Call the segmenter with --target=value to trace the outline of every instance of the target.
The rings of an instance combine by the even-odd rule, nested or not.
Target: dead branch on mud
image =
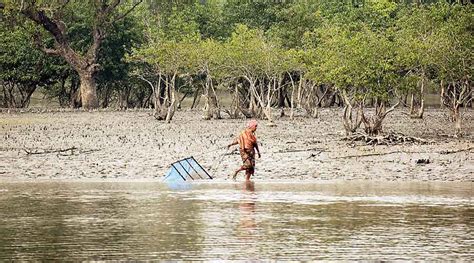
[[[74,146],[69,148],[64,149],[60,149],[52,150],[54,149],[48,150],[40,150],[36,149],[36,150],[23,149],[24,152],[28,155],[37,155],[55,153],[62,156],[67,156],[79,154],[85,154],[93,152],[99,151],[99,149],[85,150],[81,150]],[[66,153],[69,152],[69,154],[60,154],[62,153]]]
[[[373,153],[369,154],[355,155],[342,156],[336,157],[331,158],[333,159],[337,159],[354,158],[362,157],[377,156],[386,155],[398,153],[403,153],[403,151],[397,150],[399,151],[395,151],[383,153]]]
[[[399,153],[413,154],[418,153],[431,153],[426,151],[420,152],[407,152],[399,150],[395,151],[394,151],[382,153],[372,153],[368,154],[352,155],[334,157],[331,159],[339,159],[354,158],[363,157],[378,156],[394,154]],[[453,150],[449,151],[442,151],[436,152],[434,153],[443,154],[450,154],[467,151],[470,151],[474,149],[474,147],[469,147],[469,148]],[[426,162],[427,159],[420,159],[417,161],[422,161]],[[429,164],[429,159],[428,162]]]
[[[470,148],[461,149],[453,150],[449,151],[449,150],[437,152],[440,154],[451,154],[460,152],[469,151],[473,150],[474,148],[474,147],[468,147]]]
[[[342,139],[344,140],[353,142],[358,141],[365,143],[367,145],[386,145],[409,144],[429,144],[433,142],[417,137],[407,136],[400,133],[390,133],[383,135],[372,136],[364,133],[359,132],[345,137]]]
[[[280,150],[274,153],[288,153],[301,152],[305,152],[316,151],[323,152],[327,150],[328,149],[316,148],[310,148],[306,149],[288,149]]]

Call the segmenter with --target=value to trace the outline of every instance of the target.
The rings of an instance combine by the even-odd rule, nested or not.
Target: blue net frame
[[[165,175],[163,180],[168,181],[188,181],[206,179],[214,179],[192,156],[172,163],[170,168]]]

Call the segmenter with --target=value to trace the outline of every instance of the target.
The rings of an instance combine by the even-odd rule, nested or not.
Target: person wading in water
[[[233,175],[233,179],[235,180],[238,173],[244,170],[246,171],[245,175],[248,182],[253,174],[254,176],[255,160],[255,149],[260,159],[261,155],[258,147],[256,135],[254,134],[257,128],[257,120],[252,120],[247,123],[247,128],[241,132],[239,136],[230,144],[227,146],[228,150],[231,146],[238,144],[240,149],[240,154],[242,159],[243,165],[238,169],[237,169]]]

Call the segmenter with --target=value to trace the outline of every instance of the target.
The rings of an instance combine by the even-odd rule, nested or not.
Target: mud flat
[[[37,112],[0,112],[0,179],[13,179],[110,180],[160,180],[172,162],[193,155],[217,180],[223,180],[241,163],[237,151],[227,152],[225,147],[245,125],[245,120],[228,119],[204,121],[198,111],[179,111],[171,124],[156,121],[149,110],[125,111],[99,111],[89,112],[61,110]],[[408,144],[385,146],[369,146],[342,140],[343,132],[340,109],[323,109],[318,119],[298,117],[291,121],[288,117],[276,118],[275,127],[265,126],[265,121],[261,121],[257,133],[261,146],[262,158],[257,161],[255,180],[330,180],[334,179],[351,180],[421,180],[474,182],[474,113],[471,109],[464,113],[464,138],[451,138],[453,123],[449,122],[447,110],[427,109],[423,120],[411,119],[399,109],[388,116],[384,124],[384,132],[392,131],[429,140],[429,144]]]

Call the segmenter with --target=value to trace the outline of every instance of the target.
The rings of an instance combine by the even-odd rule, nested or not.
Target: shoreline
[[[159,182],[171,163],[192,155],[220,182],[226,182],[225,177],[240,165],[240,157],[236,151],[225,155],[224,147],[245,125],[245,119],[202,120],[199,110],[179,110],[171,123],[158,122],[150,115],[151,109],[118,111],[69,111],[32,113],[0,113],[0,180],[52,181],[56,180],[77,181],[144,181]],[[319,118],[314,119],[297,116],[294,120],[284,117],[275,119],[275,127],[268,127],[265,120],[261,120],[257,134],[263,158],[257,160],[255,182],[269,181],[328,182],[333,180],[400,181],[474,182],[474,112],[469,109],[464,112],[464,130],[467,135],[461,138],[449,138],[453,123],[447,121],[448,113],[445,109],[428,108],[422,120],[411,119],[402,113],[403,109],[398,109],[388,115],[384,123],[384,132],[399,132],[405,135],[429,139],[433,143],[424,145],[404,144],[389,146],[368,146],[341,140],[344,134],[341,119],[342,111],[338,108],[321,109]],[[77,150],[62,153],[28,154],[24,150],[37,151],[68,149],[73,147]],[[420,159],[430,160],[428,164],[417,164]],[[446,154],[446,151],[460,151]]]
[[[417,186],[440,185],[464,185],[466,182],[471,188],[474,187],[474,181],[453,181],[431,180],[419,180],[415,179],[411,180],[400,180],[366,179],[329,179],[325,180],[311,179],[301,179],[297,180],[287,179],[276,179],[251,179],[250,182],[261,185],[269,186],[274,185],[300,185],[305,186],[310,185],[339,185],[346,184],[363,185],[378,184],[391,185],[395,186],[412,184]],[[73,179],[61,178],[0,178],[0,184],[7,184],[11,183],[16,184],[52,184],[50,183],[67,184],[71,183],[74,184],[99,184],[103,183],[110,184],[125,184],[129,183],[136,184],[153,184],[162,186],[166,186],[168,184],[160,179],[144,178],[104,178],[77,178]],[[244,178],[236,181],[219,178],[212,180],[197,180],[185,182],[197,187],[201,187],[209,185],[231,186],[232,185],[244,185],[246,182]]]

